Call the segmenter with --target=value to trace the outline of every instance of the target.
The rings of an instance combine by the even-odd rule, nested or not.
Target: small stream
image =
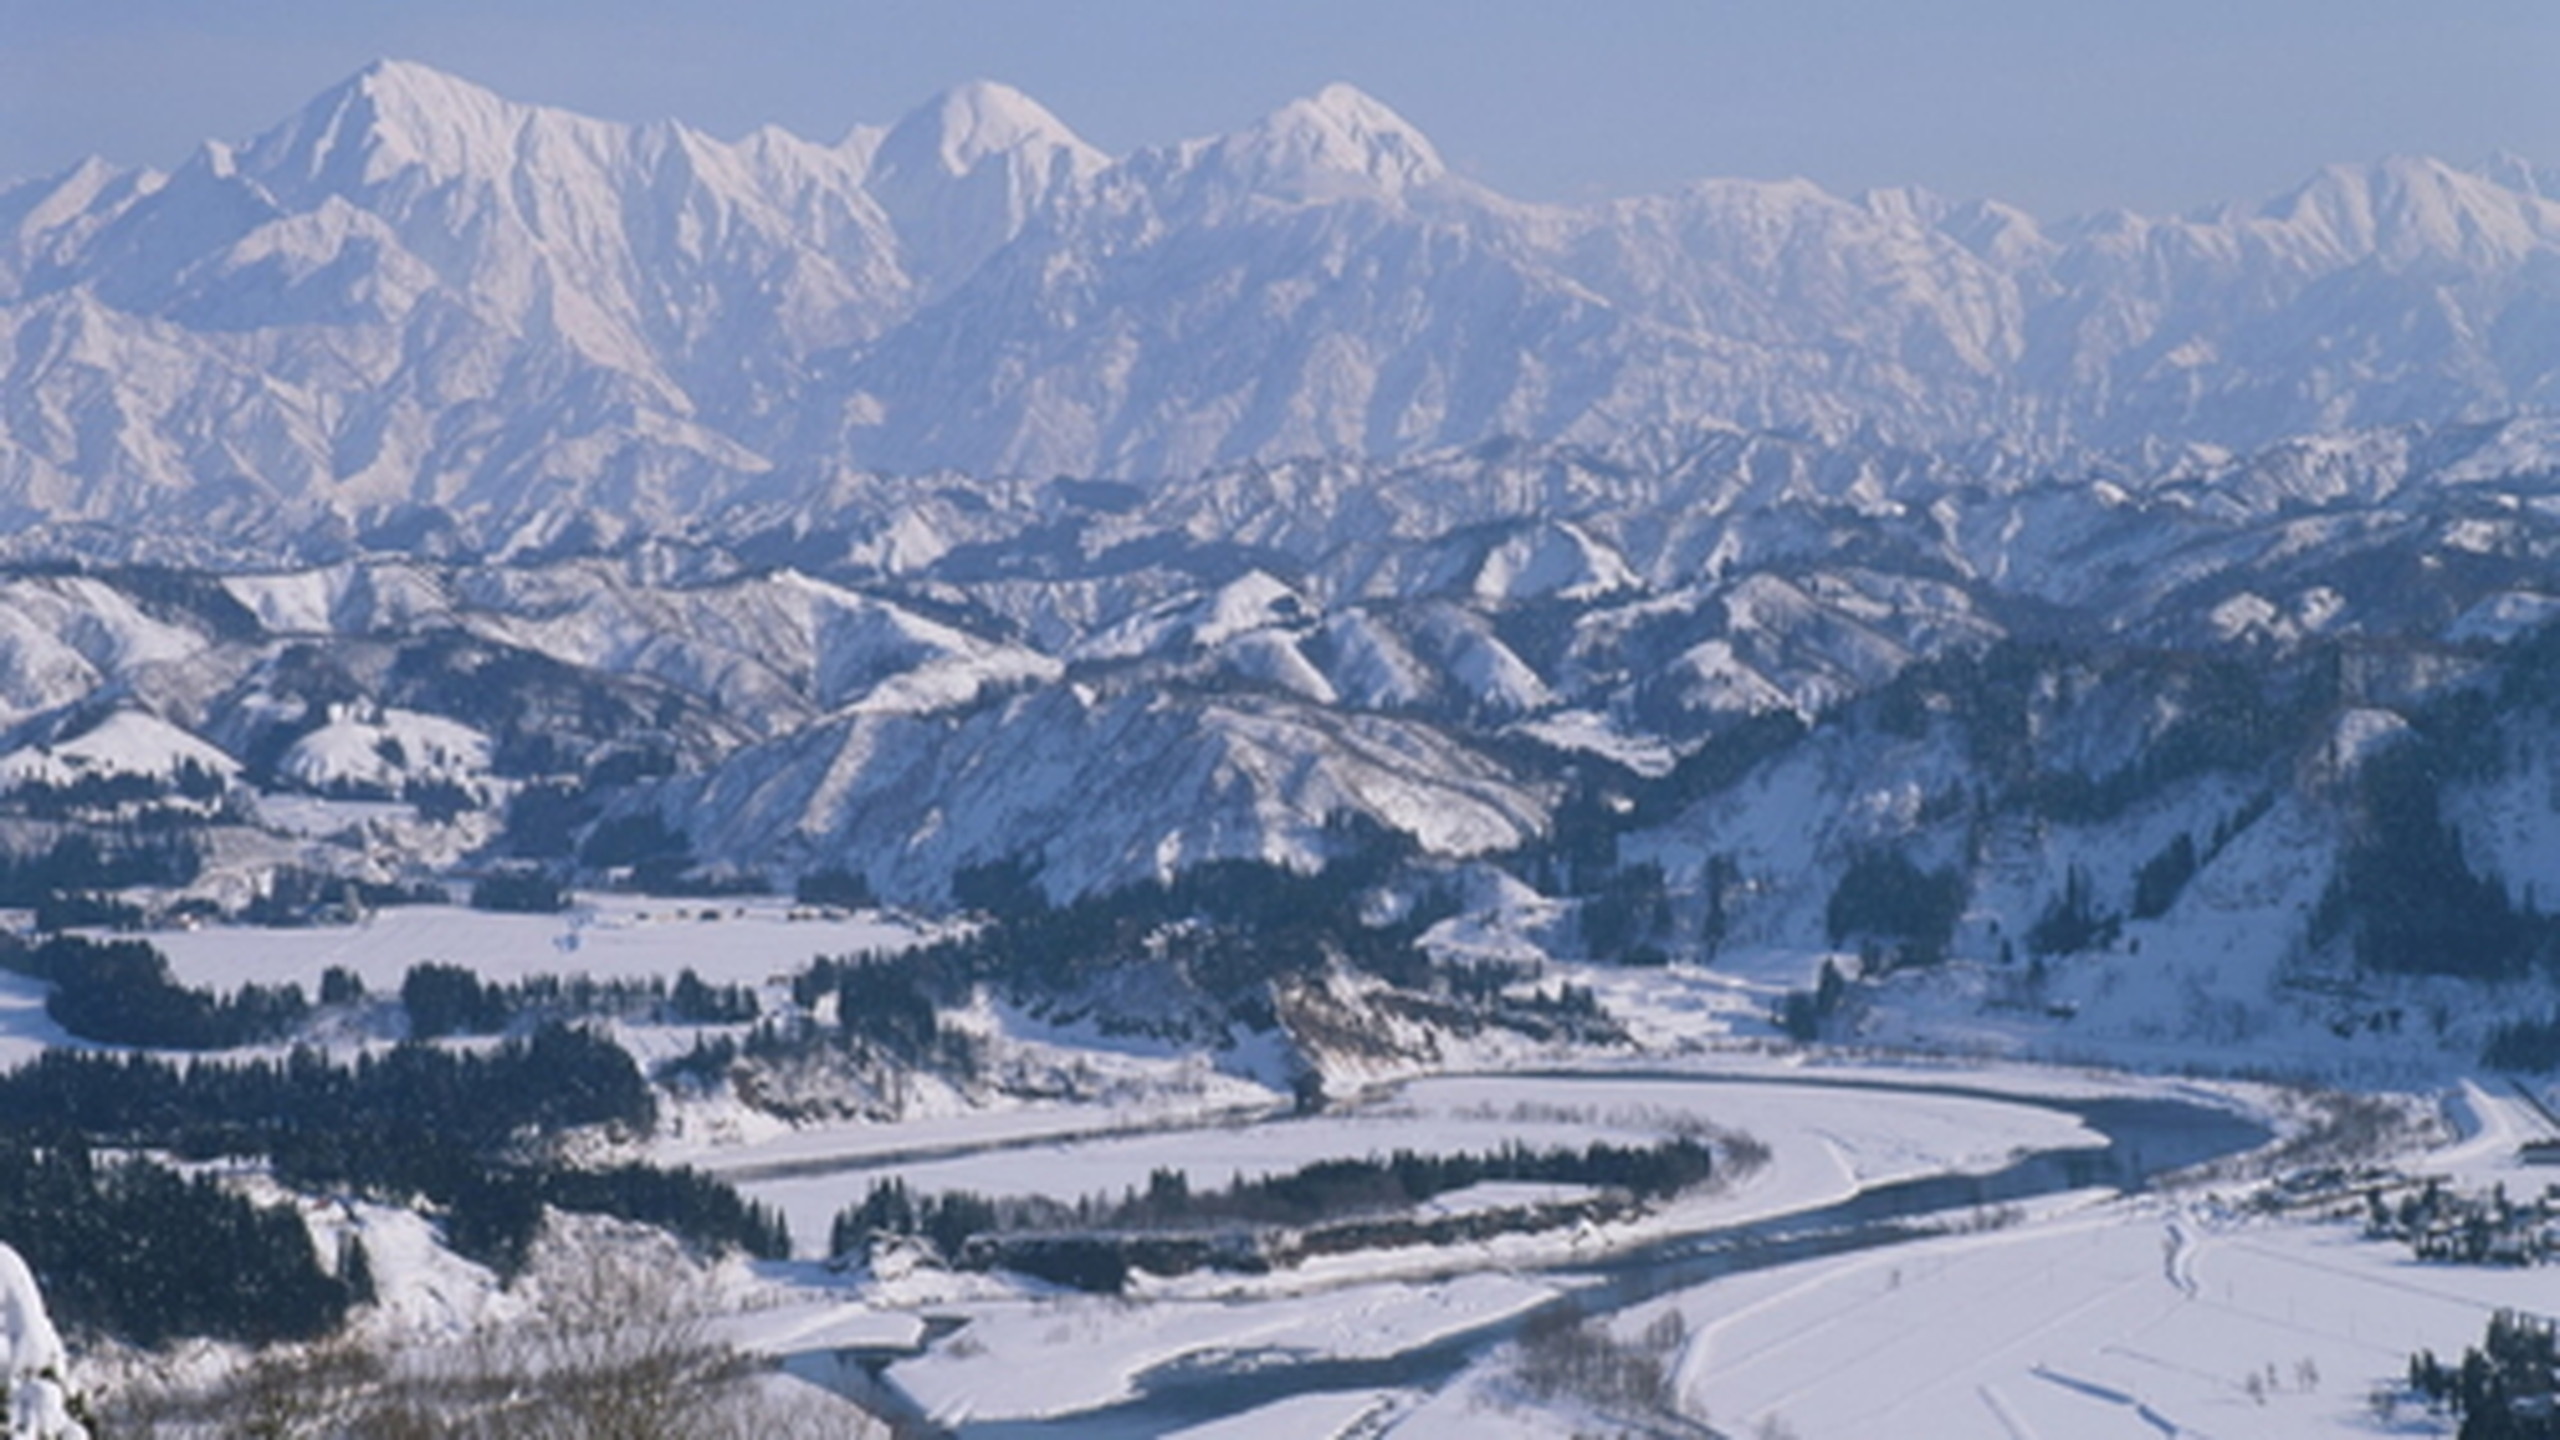
[[[1558,1081],[1639,1079],[1718,1085],[1825,1085],[1890,1093],[1964,1096],[2069,1113],[2106,1139],[2105,1145],[2030,1151],[1995,1172],[1927,1176],[1873,1185],[1839,1201],[1778,1216],[1648,1241],[1597,1259],[1562,1260],[1536,1270],[1567,1284],[1570,1301],[1592,1315],[1605,1314],[1721,1277],[1901,1242],[1932,1232],[1912,1224],[1919,1217],[2093,1187],[2138,1190],[2154,1176],[2254,1148],[2271,1138],[2267,1129],[2241,1116],[2199,1103],[2157,1098],[2045,1099],[1959,1086],[1881,1080],[1559,1072]],[[1162,1433],[1305,1395],[1336,1391],[1437,1387],[1518,1331],[1543,1305],[1431,1340],[1393,1355],[1366,1359],[1309,1358],[1273,1351],[1179,1359],[1138,1374],[1134,1396],[1102,1407],[1061,1417],[964,1423],[958,1433],[967,1440],[1008,1440],[1014,1436],[1121,1437]]]

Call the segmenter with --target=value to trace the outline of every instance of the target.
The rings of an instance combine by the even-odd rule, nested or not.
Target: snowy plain
[[[169,956],[174,975],[184,984],[226,990],[248,983],[302,985],[308,994],[331,966],[351,970],[372,990],[396,992],[409,966],[422,962],[465,964],[489,981],[517,981],[536,975],[671,981],[688,967],[709,984],[759,985],[807,967],[814,958],[902,949],[918,941],[920,927],[879,913],[827,911],[766,897],[676,901],[610,894],[581,894],[573,908],[556,915],[506,914],[442,904],[375,909],[355,925],[278,929],[224,926],[153,932],[142,935]]]

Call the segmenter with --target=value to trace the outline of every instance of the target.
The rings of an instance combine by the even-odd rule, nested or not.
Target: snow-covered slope
[[[1323,709],[1267,695],[1195,696],[1133,692],[1110,696],[1062,685],[953,718],[854,713],[741,752],[708,774],[671,781],[653,798],[659,814],[703,853],[794,869],[836,862],[864,872],[881,892],[904,899],[940,900],[961,867],[1026,862],[1056,897],[1164,878],[1212,859],[1254,859],[1313,869],[1342,848],[1334,829],[1353,816],[1411,835],[1432,853],[1463,855],[1515,847],[1544,828],[1546,790],[1433,727]]]

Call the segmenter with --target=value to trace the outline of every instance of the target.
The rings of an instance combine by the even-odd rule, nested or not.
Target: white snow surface
[[[2143,1437],[2168,1433],[2290,1438],[2370,1432],[2372,1391],[2398,1382],[2415,1350],[2460,1353],[2499,1305],[2548,1308],[2549,1278],[2528,1271],[2418,1265],[2399,1246],[2363,1241],[2350,1226],[2240,1221],[2205,1207],[2124,1204],[1977,1237],[1945,1240],[1741,1277],[1678,1298],[1694,1335],[1677,1368],[1681,1402],[1690,1414],[1745,1427],[1781,1420],[1807,1435],[1922,1439],[2003,1434]]]
[[[88,1431],[70,1417],[64,1385],[68,1359],[30,1271],[16,1250],[0,1243],[0,1393],[6,1394],[6,1440],[86,1440]]]
[[[1099,1406],[1127,1394],[1133,1375],[1187,1355],[1245,1358],[1263,1350],[1298,1358],[1362,1358],[1392,1355],[1547,1300],[1553,1288],[1522,1277],[1480,1273],[1443,1281],[1359,1287],[1317,1295],[1278,1297],[1247,1306],[1223,1301],[1157,1300],[1135,1305],[1109,1297],[1057,1295],[983,1301],[966,1307],[971,1345],[940,1344],[921,1358],[892,1366],[893,1381],[942,1422],[1054,1416]]]

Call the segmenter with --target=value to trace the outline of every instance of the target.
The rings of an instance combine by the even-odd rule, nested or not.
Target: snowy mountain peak
[[[1021,92],[995,82],[975,81],[951,89],[908,114],[884,135],[871,155],[866,185],[896,226],[909,265],[931,294],[957,284],[1051,205],[1080,193],[1086,182],[1110,163],[1108,157],[1082,140],[1057,117]]]
[[[2014,206],[1995,201],[1979,200],[1956,205],[1936,221],[1936,228],[1976,254],[2000,265],[2022,265],[2050,249],[2041,226],[2033,216]]]
[[[992,156],[1015,157],[1045,171],[1062,155],[1071,171],[1086,176],[1108,164],[1108,157],[1081,139],[1057,116],[1026,94],[1003,83],[980,79],[954,86],[910,112],[879,142],[875,164],[909,172],[929,165],[952,177],[966,176]]]
[[[1292,101],[1218,147],[1227,168],[1265,192],[1295,199],[1328,199],[1365,190],[1393,197],[1441,178],[1448,172],[1436,148],[1418,128],[1381,102],[1350,85],[1335,82],[1309,97]]]
[[[2402,156],[2367,165],[2333,165],[2266,208],[2265,215],[2310,228],[2315,237],[2338,254],[2374,253],[2394,264],[2430,257],[2478,266],[2509,266],[2560,235],[2560,206],[2430,158]]]
[[[456,76],[413,62],[382,58],[318,97],[297,115],[255,141],[249,149],[252,168],[282,181],[312,183],[343,194],[415,165],[441,177],[502,174],[514,160],[516,134],[529,110]]]
[[[507,106],[511,104],[487,89],[459,76],[419,62],[383,56],[364,66],[339,87],[340,91],[362,94],[388,115],[430,115],[477,107]]]
[[[1856,195],[1856,203],[1881,219],[1920,228],[1933,228],[1941,224],[1955,209],[1954,203],[1925,187],[1905,185],[1871,188]]]

